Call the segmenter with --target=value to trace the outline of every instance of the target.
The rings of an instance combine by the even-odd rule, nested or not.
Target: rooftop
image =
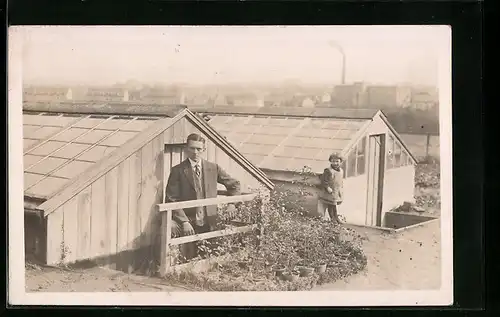
[[[225,114],[221,113],[211,116],[209,123],[255,165],[262,169],[288,171],[299,171],[307,166],[317,173],[322,172],[325,166],[325,161],[332,152],[342,152],[350,143],[360,129],[372,119],[319,118],[286,116],[280,117],[264,115]]]
[[[23,149],[24,171],[24,196],[41,199],[48,199],[56,194],[69,183],[69,181],[85,171],[151,125],[158,117],[148,117],[113,115],[25,112],[23,116]]]
[[[189,107],[190,110],[201,113],[212,114],[255,115],[293,117],[329,118],[346,119],[372,119],[379,110],[377,109],[352,109],[330,108],[313,108],[291,107],[263,107],[259,108],[255,107],[242,107],[220,106],[211,108],[203,107]]]

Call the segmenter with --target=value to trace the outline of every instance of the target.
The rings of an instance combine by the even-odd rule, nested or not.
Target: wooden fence
[[[160,275],[164,276],[173,269],[171,262],[172,258],[171,247],[183,244],[219,237],[248,232],[259,228],[255,224],[251,224],[239,227],[215,231],[187,236],[172,238],[171,226],[172,222],[172,211],[180,209],[232,203],[250,201],[256,198],[258,194],[245,194],[234,196],[220,196],[215,198],[211,198],[169,203],[158,204],[158,211],[162,214],[161,245],[161,258]],[[263,212],[261,204],[261,214]]]

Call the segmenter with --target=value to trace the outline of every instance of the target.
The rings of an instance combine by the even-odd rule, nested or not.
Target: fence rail
[[[219,196],[215,198],[210,198],[186,201],[169,203],[158,204],[158,211],[162,213],[161,246],[161,259],[160,274],[163,276],[169,272],[172,268],[171,259],[172,261],[171,247],[183,244],[219,237],[248,232],[259,228],[256,224],[252,224],[235,228],[231,228],[187,236],[172,238],[172,214],[173,210],[214,205],[251,201],[257,197],[257,194],[252,193],[233,196]],[[261,210],[262,213],[262,205]]]

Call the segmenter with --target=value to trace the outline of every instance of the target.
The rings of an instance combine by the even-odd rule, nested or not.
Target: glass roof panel
[[[68,143],[56,141],[48,141],[38,146],[29,152],[29,154],[45,156],[48,155],[64,146],[64,145]]]
[[[266,155],[262,155],[248,154],[243,155],[251,162],[252,162],[254,165],[259,166],[262,161],[266,158]]]
[[[79,156],[77,158],[80,160],[91,161],[96,162],[110,153],[116,149],[116,147],[99,146],[95,146],[90,149]]]
[[[266,117],[254,117],[250,119],[250,121],[246,124],[253,125],[262,125],[267,123],[269,119]]]
[[[310,143],[309,142],[311,139],[307,137],[293,136],[289,136],[285,142],[284,145],[293,146],[305,146]]]
[[[113,117],[113,119],[106,121],[99,125],[98,129],[103,130],[116,130],[126,126],[127,123],[132,120],[132,118],[128,119],[114,119]]]
[[[244,143],[242,147],[240,147],[240,152],[244,154],[250,154],[267,155],[272,152],[272,150],[276,147],[273,145],[253,144]]]
[[[96,130],[98,129],[90,131],[86,134],[79,137],[74,142],[89,144],[93,144],[97,143],[102,139],[110,134],[111,134],[112,131],[104,130]]]
[[[277,157],[281,157],[290,158],[295,156],[297,152],[301,150],[301,148],[300,147],[284,146],[280,146],[273,154],[273,156]]]
[[[106,119],[96,118],[85,118],[73,125],[73,127],[86,128],[93,128],[99,124],[100,124],[107,120]]]
[[[40,160],[44,158],[42,156],[38,156],[26,154],[27,155],[23,155],[23,159],[24,169],[25,170],[30,166],[40,161]]]
[[[247,139],[250,135],[249,133],[230,133],[228,135],[231,141],[236,143],[237,144],[241,143],[242,142]]]
[[[66,130],[55,136],[51,138],[52,140],[59,141],[68,142],[73,140],[85,133],[89,131],[90,131],[90,129],[78,128],[70,128]]]
[[[240,124],[237,126],[235,126],[231,128],[231,132],[239,132],[254,133],[260,130],[259,128],[255,126],[252,126]]]
[[[34,133],[37,130],[41,128],[41,126],[33,125],[23,125],[23,137],[28,137]]]
[[[356,132],[356,130],[338,130],[334,133],[333,137],[335,138],[344,139],[351,139],[354,135]]]
[[[63,148],[60,149],[55,153],[52,156],[59,157],[70,159],[76,156],[85,150],[90,147],[90,145],[74,143],[67,143],[67,145]]]
[[[225,116],[215,115],[217,116],[212,116],[210,121],[208,122],[212,125],[215,125],[223,123],[226,121],[227,121],[228,118]]]
[[[37,115],[35,115],[23,114],[23,124],[36,125],[42,125],[42,120],[44,119],[39,119],[43,116]]]
[[[102,142],[100,143],[101,145],[110,146],[120,146],[137,135],[137,133],[135,132],[129,132],[119,131],[107,138]]]
[[[59,167],[63,164],[67,162],[68,160],[60,158],[48,157],[44,159],[45,160],[39,162],[35,165],[30,168],[27,166],[25,167],[25,171],[28,171],[41,174],[47,174]]]
[[[94,163],[85,162],[77,161],[73,161],[71,162],[55,172],[53,175],[55,176],[68,178],[70,179],[82,173],[87,169],[91,167]]]
[[[42,125],[51,126],[67,127],[80,119],[79,117],[72,117],[52,116],[38,116],[40,117],[40,121]]]
[[[23,151],[25,151],[33,146],[37,143],[41,141],[39,140],[27,139],[23,139]]]
[[[141,131],[146,129],[156,121],[150,120],[135,120],[133,121],[128,123],[124,126],[120,129],[122,130],[127,131]]]
[[[25,193],[41,197],[49,197],[58,192],[70,179],[59,178],[53,177],[47,177],[41,181],[37,184],[27,189]]]
[[[24,172],[24,190],[25,190],[33,185],[42,179],[45,176],[36,174],[26,172],[25,174]]]
[[[48,138],[52,135],[56,134],[58,132],[62,131],[62,127],[55,127],[45,126],[41,128],[26,136],[26,137],[34,139],[39,139],[39,140]]]
[[[334,139],[326,141],[323,147],[326,149],[333,150],[338,150],[340,151],[344,149],[348,144],[350,140],[349,139],[341,140],[337,139]]]
[[[259,167],[274,170],[286,170],[285,168],[289,162],[291,158],[277,157],[268,157],[262,162],[261,162]]]
[[[306,159],[315,159],[317,154],[321,153],[319,149],[307,148],[296,148],[293,157],[297,158]]]
[[[260,131],[260,133],[270,135],[279,135],[288,136],[292,131],[293,133],[294,128],[290,127],[268,126],[270,127],[265,126],[267,127],[263,127]]]
[[[268,135],[258,134],[253,134],[248,141],[248,143],[261,144],[277,145],[285,139],[285,136]]]

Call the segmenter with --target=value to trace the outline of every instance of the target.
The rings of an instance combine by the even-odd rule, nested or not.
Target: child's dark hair
[[[342,162],[343,162],[343,158],[342,157],[339,153],[335,152],[335,153],[330,154],[329,159],[330,162],[336,159],[338,159]]]

